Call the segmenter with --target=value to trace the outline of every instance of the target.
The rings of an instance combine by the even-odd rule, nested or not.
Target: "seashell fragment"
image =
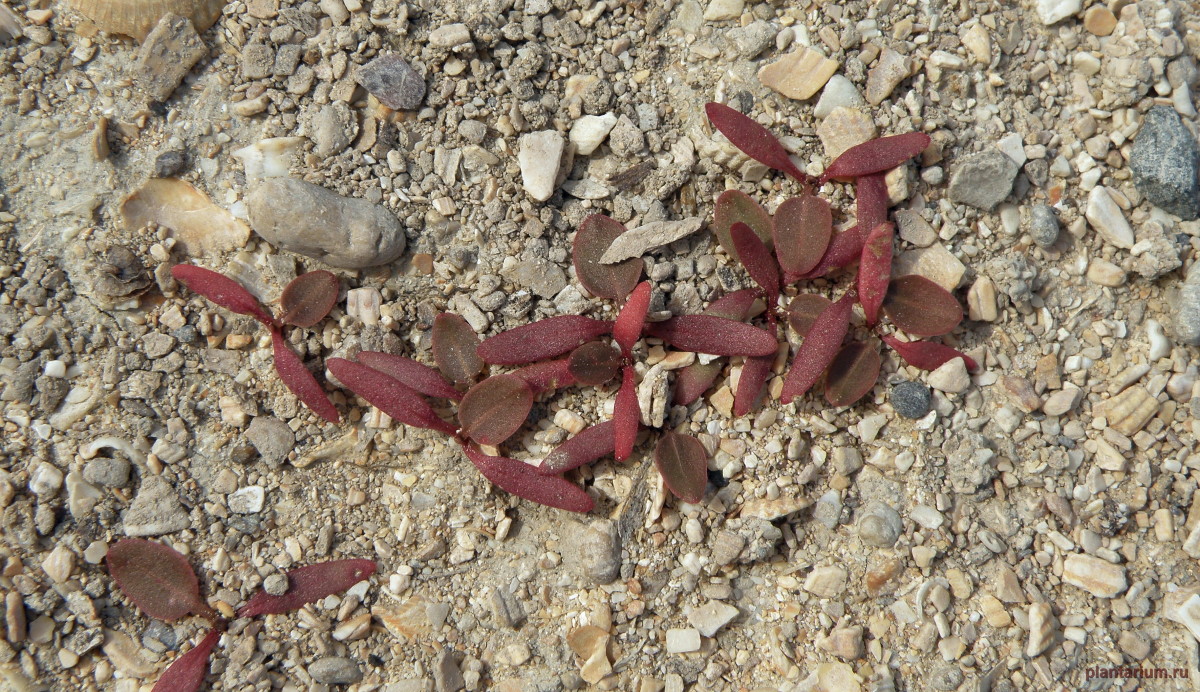
[[[249,240],[250,228],[226,210],[212,203],[206,195],[185,181],[173,178],[152,178],[123,202],[121,210],[127,230],[136,230],[150,223],[155,223],[171,229],[175,238],[184,245],[187,253],[193,255],[221,252],[244,247]]]
[[[1159,410],[1160,403],[1141,385],[1130,387],[1113,397],[1093,407],[1093,415],[1105,417],[1110,427],[1127,436],[1132,436],[1144,427]]]
[[[304,141],[303,137],[279,137],[266,139],[232,152],[232,156],[240,160],[244,166],[247,183],[251,185],[267,178],[287,176],[295,154],[301,150]]]
[[[227,0],[70,0],[71,7],[96,24],[99,29],[106,32],[127,35],[142,41],[164,15],[172,13],[188,18],[199,32],[203,32],[214,24],[219,17]]]

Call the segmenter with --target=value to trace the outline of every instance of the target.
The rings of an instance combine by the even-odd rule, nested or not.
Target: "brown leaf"
[[[487,363],[505,365],[521,365],[562,355],[589,341],[611,332],[614,323],[573,315],[564,315],[549,318],[511,329],[484,340],[477,349],[477,354]]]
[[[273,320],[263,309],[256,299],[238,282],[217,272],[191,265],[182,264],[172,267],[171,272],[173,278],[187,286],[190,290],[201,295],[220,306],[237,313],[251,316],[263,324],[269,326],[273,324]]]
[[[928,135],[918,132],[910,132],[903,134],[873,139],[847,149],[828,167],[820,179],[822,183],[833,178],[843,179],[863,177],[867,175],[886,172],[919,154],[932,142]]]
[[[705,105],[706,113],[710,122],[735,146],[748,156],[769,167],[783,171],[797,180],[807,183],[811,178],[797,168],[780,142],[765,128],[752,119],[736,110],[720,103],[710,102]]]
[[[723,371],[724,362],[718,360],[707,363],[695,362],[680,370],[675,379],[675,387],[673,399],[673,404],[685,406],[689,405],[698,399],[710,388]]]
[[[383,352],[361,351],[355,358],[360,362],[397,380],[420,394],[459,401],[463,395],[451,385],[437,370],[409,358]]]
[[[825,395],[828,402],[835,406],[848,406],[858,401],[872,389],[878,379],[881,365],[878,343],[873,341],[870,343],[853,341],[841,349],[829,367],[826,382]]]
[[[702,443],[692,436],[673,432],[663,434],[656,446],[654,458],[656,466],[671,492],[686,502],[697,503],[702,500],[707,483],[707,467],[708,455]]]
[[[919,274],[899,277],[891,282],[882,306],[883,311],[896,326],[908,333],[917,336],[938,336],[950,332],[961,322],[963,315],[962,308],[957,299],[939,285]]]
[[[626,358],[630,357],[634,346],[640,337],[649,307],[651,296],[651,285],[647,280],[637,286],[631,294],[620,312],[614,324],[612,332],[613,337],[622,350],[622,355]]]
[[[616,375],[621,363],[621,357],[609,344],[599,341],[595,341],[584,344],[571,353],[568,363],[568,370],[570,374],[578,383],[588,386],[596,386],[606,383]]]
[[[535,363],[521,368],[511,373],[525,381],[530,387],[536,397],[548,391],[570,387],[576,384],[576,377],[571,373],[569,357],[557,360]]]
[[[629,457],[632,452],[635,443],[641,415],[640,408],[637,398],[633,366],[626,366],[623,370],[622,384],[619,390],[615,401],[613,418],[614,428],[614,456],[617,461],[623,461]]]
[[[805,337],[820,314],[833,303],[827,298],[817,294],[799,294],[792,299],[788,307],[788,323],[798,336]]]
[[[332,423],[338,423],[340,419],[337,410],[313,375],[304,365],[303,361],[290,348],[279,330],[272,327],[271,334],[275,369],[287,388],[303,402],[313,412]]]
[[[749,413],[757,402],[771,373],[771,368],[775,358],[775,354],[765,356],[746,357],[741,373],[736,393],[733,411],[734,415],[739,417]]]
[[[973,359],[954,349],[940,343],[923,341],[903,342],[890,335],[884,335],[882,340],[899,353],[908,364],[921,369],[932,371],[954,358],[962,358],[968,370],[973,371],[978,370],[978,365]]]
[[[524,380],[511,374],[490,377],[470,389],[459,404],[458,417],[464,435],[481,444],[500,445],[524,424],[533,404],[533,392]]]
[[[836,356],[847,333],[855,295],[851,291],[825,309],[817,318],[795,354],[792,367],[785,380],[780,398],[783,403],[791,403],[796,397],[804,395],[816,382]]]
[[[877,226],[868,236],[863,251],[857,278],[859,300],[863,308],[868,326],[872,326],[878,321],[878,313],[888,289],[892,261],[893,225],[885,222]]]
[[[580,487],[559,476],[542,476],[530,465],[515,459],[487,455],[472,444],[463,448],[469,459],[487,480],[509,493],[546,506],[582,513],[590,511],[594,504],[592,498]]]
[[[704,315],[714,316],[736,321],[744,321],[750,314],[753,303],[756,299],[758,294],[756,290],[747,288],[732,292],[713,302],[703,311]]]
[[[376,570],[376,562],[366,559],[346,559],[319,563],[289,570],[287,574],[289,585],[287,591],[281,595],[272,595],[260,590],[237,613],[239,617],[251,617],[264,614],[280,614],[296,610],[304,606],[350,588],[359,582],[369,578]]]
[[[775,352],[777,345],[775,336],[763,330],[744,323],[708,315],[682,315],[668,320],[647,325],[646,334],[660,339],[681,350],[727,356],[738,355],[767,355]]]
[[[462,386],[469,385],[483,369],[484,363],[476,351],[480,343],[476,334],[463,317],[452,313],[441,313],[435,318],[432,330],[432,351],[439,370],[449,379]]]
[[[214,622],[220,619],[200,596],[198,579],[185,557],[170,547],[160,543],[138,538],[126,538],[119,541],[109,548],[105,558],[109,571],[123,594],[148,615],[160,620],[174,621],[190,613],[202,616]]]
[[[219,641],[223,628],[210,630],[199,643],[186,653],[176,659],[164,672],[154,686],[152,692],[197,692],[207,674],[212,650]]]
[[[731,228],[730,233],[739,258],[751,277],[763,290],[766,296],[769,310],[773,310],[779,296],[779,268],[768,249],[746,223],[737,222]]]
[[[772,220],[772,225],[775,251],[779,264],[785,275],[785,283],[791,284],[798,278],[816,267],[828,248],[832,234],[832,212],[827,201],[810,194],[788,199],[777,208]]]
[[[535,469],[539,474],[546,475],[560,474],[565,472],[596,461],[615,452],[615,422],[610,420],[586,428],[567,441],[558,446],[555,450],[545,457],[541,465]]]
[[[326,367],[345,387],[364,399],[392,418],[406,425],[435,430],[451,436],[457,434],[457,428],[441,419],[428,403],[415,391],[396,379],[366,365],[340,358],[329,358],[326,362]]]
[[[745,223],[766,245],[772,243],[772,232],[771,217],[761,205],[747,194],[737,190],[726,190],[717,199],[712,227],[712,231],[720,244],[730,256],[741,261],[732,239],[731,229],[734,223]]]
[[[315,325],[327,316],[336,302],[339,288],[339,280],[333,273],[323,270],[318,270],[305,273],[297,277],[286,286],[280,298],[280,305],[284,313],[280,318],[280,322],[306,328]]]
[[[631,258],[614,264],[604,265],[599,260],[615,239],[627,230],[624,225],[604,215],[594,214],[584,220],[576,234],[572,249],[573,262],[579,282],[592,294],[618,302],[623,301],[637,283],[644,266],[642,258]]]

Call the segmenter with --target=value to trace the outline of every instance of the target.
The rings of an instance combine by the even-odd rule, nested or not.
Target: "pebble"
[[[919,248],[928,247],[938,240],[937,232],[932,226],[918,211],[909,209],[899,209],[894,212],[894,216],[901,239]]]
[[[435,658],[433,666],[435,689],[439,692],[456,692],[465,688],[465,681],[457,660],[452,650],[448,648],[442,648]]]
[[[1088,268],[1087,277],[1092,282],[1102,286],[1111,287],[1117,287],[1123,285],[1126,281],[1126,273],[1122,268],[1102,258],[1098,258],[1091,261]]]
[[[1041,654],[1054,643],[1057,626],[1057,621],[1053,614],[1050,603],[1042,602],[1031,604],[1028,615],[1029,637],[1025,652],[1028,657],[1032,658]]]
[[[975,321],[994,322],[999,318],[999,311],[997,299],[997,292],[995,284],[988,276],[979,275],[968,291],[967,297],[968,307],[968,318]]]
[[[90,460],[83,468],[82,476],[87,482],[111,488],[124,487],[129,481],[131,466],[130,461],[122,457],[100,457]]]
[[[1081,0],[1037,0],[1036,7],[1037,14],[1044,25],[1049,26],[1072,16],[1080,11],[1082,5]]]
[[[315,152],[318,157],[329,158],[341,153],[349,146],[353,137],[357,135],[359,127],[356,116],[344,102],[338,101],[323,106],[312,118],[309,124],[309,136],[315,143]]]
[[[1052,207],[1044,204],[1034,204],[1030,210],[1030,223],[1029,232],[1032,239],[1039,247],[1048,248],[1052,246],[1057,242],[1060,231],[1060,227],[1058,218]]]
[[[813,48],[802,47],[763,67],[759,71],[758,76],[761,83],[788,98],[799,100],[808,99],[822,89],[838,69],[838,63],[827,58]]]
[[[71,550],[62,544],[58,544],[46,557],[41,564],[43,570],[50,579],[56,584],[63,583],[70,577],[74,567],[75,557]]]
[[[1148,111],[1134,140],[1129,162],[1135,185],[1150,203],[1186,221],[1200,218],[1200,183],[1197,178],[1200,155],[1195,138],[1174,109],[1168,106],[1154,106]]]
[[[1010,194],[1019,167],[1013,159],[996,148],[969,156],[959,161],[954,168],[947,194],[952,201],[972,206],[985,211],[991,211]]]
[[[802,588],[817,596],[825,598],[833,598],[843,595],[848,577],[848,573],[844,568],[836,566],[825,566],[815,568],[806,578]]]
[[[817,127],[818,134],[821,139],[826,155],[831,161],[849,148],[874,138],[878,132],[872,116],[857,108],[840,107],[834,109]]]
[[[152,101],[161,102],[168,99],[197,62],[207,54],[207,48],[190,20],[184,17],[168,12],[158,22],[139,47],[133,68],[134,82]]]
[[[700,650],[701,636],[698,630],[694,628],[671,628],[666,631],[665,641],[667,653],[688,653]]]
[[[576,153],[585,156],[592,154],[603,142],[617,122],[617,116],[611,113],[597,116],[593,115],[586,115],[582,116],[574,122],[567,138],[576,146]]]
[[[186,529],[190,524],[190,520],[170,482],[160,476],[148,476],[143,478],[137,494],[123,516],[123,526],[125,535],[135,537],[163,535]]]
[[[556,180],[560,169],[562,154],[565,144],[561,135],[554,129],[524,135],[520,137],[518,158],[524,189],[530,197],[539,202],[544,202],[554,194]]]
[[[619,156],[628,158],[636,156],[642,153],[645,147],[645,137],[638,125],[626,115],[621,115],[609,133],[608,138],[609,145],[613,152]]]
[[[426,93],[426,85],[424,80],[400,55],[388,54],[376,58],[358,69],[354,76],[354,80],[385,106],[394,110],[412,110],[421,105]]]
[[[49,498],[57,494],[63,484],[64,478],[63,472],[52,464],[45,462],[38,462],[29,476],[28,487],[32,493],[40,498]]]
[[[895,259],[893,276],[901,276],[911,274],[918,274],[929,279],[948,291],[952,292],[956,290],[966,274],[966,266],[941,243],[935,243],[929,247],[913,249],[900,253]]]
[[[1046,415],[1053,416],[1062,416],[1072,411],[1082,398],[1083,391],[1074,385],[1069,385],[1065,388],[1055,392],[1048,396],[1042,406],[1042,410]]]
[[[747,26],[730,29],[727,35],[741,57],[751,61],[775,41],[776,31],[771,24],[763,20],[756,20]]]
[[[1104,240],[1117,247],[1125,249],[1129,249],[1133,247],[1135,240],[1134,233],[1123,213],[1110,194],[1107,187],[1097,186],[1089,193],[1085,216],[1090,225],[1101,235]]]
[[[575,554],[576,559],[571,562],[578,567],[581,576],[597,586],[612,583],[620,575],[621,557],[621,542],[616,524],[608,520],[597,520],[578,534],[576,538],[569,547]]]
[[[908,381],[896,384],[891,388],[890,401],[892,406],[896,413],[906,418],[915,420],[923,418],[931,410],[932,402],[932,394],[929,387],[919,382]]]
[[[729,623],[739,615],[739,610],[735,607],[720,601],[709,601],[698,607],[690,609],[687,613],[687,621],[705,637],[713,637],[722,628]]]
[[[743,11],[745,5],[744,0],[711,0],[703,13],[703,19],[710,22],[731,20],[740,17]]]
[[[890,96],[893,90],[909,76],[909,63],[907,58],[891,48],[885,48],[875,64],[868,73],[865,96],[868,103],[873,106],[877,106]]]
[[[1111,10],[1101,5],[1094,5],[1087,10],[1084,16],[1084,28],[1095,36],[1107,36],[1113,33],[1117,24],[1117,19]]]
[[[389,263],[399,257],[405,250],[406,242],[403,225],[387,209],[364,200],[343,197],[319,185],[291,178],[276,177],[264,180],[252,190],[246,201],[251,225],[258,234],[277,247],[313,258],[335,267],[355,269]]]
[[[323,684],[353,684],[362,680],[363,675],[357,663],[351,659],[343,657],[325,657],[316,660],[308,666],[308,672],[315,682]]]
[[[1157,320],[1151,319],[1146,321],[1146,331],[1149,347],[1147,356],[1150,362],[1154,362],[1170,355],[1172,346],[1170,340],[1166,335],[1162,325]]]
[[[244,47],[242,53],[242,71],[244,79],[251,80],[262,79],[272,76],[275,62],[275,53],[271,46],[261,42],[251,42]]]
[[[601,257],[600,262],[604,264],[611,264],[635,257],[640,257],[650,251],[686,237],[699,230],[704,224],[704,220],[698,216],[675,221],[657,221],[645,224],[629,230],[617,237]]]
[[[823,119],[835,109],[840,107],[859,108],[866,105],[866,101],[853,82],[844,76],[835,74],[828,80],[814,109],[813,113],[816,118]]]
[[[454,23],[440,26],[432,31],[429,35],[428,40],[430,45],[442,48],[452,48],[471,43],[471,37],[469,29],[465,24],[459,23]]]
[[[1000,138],[997,144],[997,148],[1014,161],[1018,167],[1022,166],[1026,163],[1027,159],[1024,149],[1023,139],[1019,133],[1010,133]]]
[[[264,463],[271,468],[278,468],[284,463],[295,444],[295,435],[289,426],[277,418],[269,416],[255,416],[244,433],[248,441],[255,447]]]
[[[1174,335],[1181,343],[1189,345],[1200,345],[1200,263],[1194,263],[1188,271],[1186,280],[1180,288],[1178,297],[1174,305],[1173,326]]]
[[[534,294],[544,298],[551,298],[555,296],[566,287],[568,282],[566,274],[555,264],[547,260],[538,258],[518,262],[507,270],[502,270],[502,274],[518,285],[528,289]]]
[[[946,393],[960,393],[966,390],[970,385],[971,380],[965,364],[963,358],[953,358],[930,373],[928,377],[928,383],[933,388]]]
[[[860,626],[839,627],[829,633],[829,635],[818,640],[818,647],[831,654],[845,660],[855,660],[862,657],[865,649],[863,641],[864,628]]]
[[[1114,598],[1124,592],[1128,587],[1125,568],[1097,557],[1079,554],[1072,554],[1066,557],[1063,567],[1063,581],[1083,589],[1100,598]]]
[[[961,39],[964,47],[969,51],[976,62],[985,66],[990,64],[992,47],[989,32],[982,24],[978,23],[973,25],[961,35]]]
[[[240,489],[230,494],[227,500],[228,507],[231,512],[238,514],[252,514],[260,512],[263,508],[265,500],[265,489],[260,486],[249,486]]]
[[[862,510],[857,525],[858,535],[863,542],[874,547],[885,548],[891,548],[896,542],[901,534],[903,529],[901,517],[895,509],[883,502],[873,501]]]

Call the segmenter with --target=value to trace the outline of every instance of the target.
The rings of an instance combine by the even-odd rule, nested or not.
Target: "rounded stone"
[[[598,520],[579,533],[573,547],[577,564],[582,576],[598,586],[611,583],[620,575],[621,559],[621,543],[616,524],[608,520]]]
[[[919,419],[925,416],[930,411],[932,403],[932,395],[929,387],[919,382],[908,381],[897,384],[891,389],[891,403],[894,410],[901,416],[911,419]]]
[[[1053,209],[1047,205],[1037,204],[1030,209],[1030,222],[1029,233],[1034,242],[1040,247],[1049,248],[1058,240],[1060,229],[1058,218]]]
[[[887,504],[876,501],[869,504],[862,510],[857,526],[859,537],[865,543],[874,547],[889,548],[895,544],[902,531],[902,522],[898,513]]]
[[[130,475],[131,465],[128,460],[120,457],[110,458],[99,457],[90,461],[83,467],[83,476],[86,481],[93,484],[108,487],[123,487],[127,485]]]
[[[307,669],[314,681],[324,684],[352,684],[361,681],[363,675],[357,663],[351,659],[343,657],[326,657],[314,661]]]

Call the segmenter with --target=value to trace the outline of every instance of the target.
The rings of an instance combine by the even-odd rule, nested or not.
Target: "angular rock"
[[[1105,186],[1096,186],[1089,194],[1088,201],[1085,211],[1085,216],[1090,225],[1109,243],[1123,249],[1131,249],[1135,241],[1134,233],[1129,223],[1126,219],[1121,209],[1112,198]]]
[[[190,20],[172,13],[166,13],[146,37],[139,49],[134,67],[134,82],[154,101],[166,101],[198,61],[206,55],[207,48]]]
[[[703,637],[712,637],[722,628],[738,616],[739,610],[735,607],[719,601],[710,601],[687,612],[688,622],[694,626]]]
[[[953,292],[962,281],[967,268],[942,243],[936,243],[927,248],[918,248],[901,253],[894,261],[893,276],[902,276],[912,274],[918,274],[933,281],[946,290]]]
[[[363,200],[343,197],[318,185],[291,178],[269,178],[258,184],[246,200],[251,224],[258,234],[277,247],[313,258],[336,267],[355,269],[389,263],[399,257],[405,250],[406,242],[403,226],[391,213],[382,207]]]
[[[723,21],[738,18],[741,14],[744,8],[744,0],[710,0],[708,5],[703,14],[703,19],[710,21]]]
[[[1193,220],[1200,217],[1200,192],[1197,179],[1200,150],[1194,137],[1173,108],[1166,106],[1155,106],[1148,111],[1134,140],[1130,161],[1134,182],[1138,190],[1154,205],[1185,220]]]
[[[353,137],[357,135],[359,128],[356,116],[344,102],[337,101],[324,106],[310,119],[308,136],[315,142],[315,152],[318,157],[325,158],[334,156],[344,151],[350,144]]]
[[[266,465],[272,468],[277,468],[282,465],[295,445],[295,435],[289,426],[277,418],[269,416],[256,416],[251,422],[245,433],[246,437],[259,453],[262,460]]]
[[[1124,592],[1128,587],[1125,568],[1096,557],[1080,554],[1071,554],[1065,558],[1062,577],[1065,582],[1083,589],[1100,598],[1113,598]]]
[[[857,108],[867,105],[865,100],[854,83],[844,76],[835,74],[828,80],[814,109],[813,115],[819,119],[823,119],[835,109],[840,107]]]
[[[648,223],[623,233],[613,242],[601,257],[601,263],[612,264],[631,258],[640,257],[649,251],[683,238],[700,229],[704,222],[699,216],[675,221],[659,221]]]
[[[617,122],[617,116],[611,113],[607,113],[599,116],[585,115],[576,120],[569,133],[569,139],[576,147],[576,153],[586,156],[594,152],[603,142]]]
[[[323,684],[353,684],[362,680],[363,674],[357,663],[350,658],[329,656],[318,659],[308,666],[308,671],[314,681]]]
[[[524,187],[529,196],[539,202],[545,201],[553,195],[565,144],[561,135],[552,129],[523,135],[520,139],[518,158]]]
[[[824,86],[838,69],[838,63],[825,57],[816,50],[806,47],[801,48],[786,55],[777,61],[761,68],[758,74],[761,83],[790,99],[803,100],[810,98]]]
[[[909,76],[909,63],[907,58],[894,50],[888,48],[883,51],[874,67],[868,73],[865,98],[870,105],[877,106],[890,96],[893,90]]]
[[[1079,12],[1082,5],[1081,0],[1037,0],[1036,8],[1038,16],[1044,25],[1050,26]]]
[[[169,482],[160,476],[151,475],[144,478],[139,489],[123,519],[124,534],[135,537],[163,535],[186,529],[190,524],[189,516],[181,504],[175,491]]]
[[[839,107],[832,110],[824,120],[818,125],[817,130],[827,156],[831,162],[847,149],[874,138],[878,132],[872,117],[860,109],[847,107]]]
[[[425,80],[399,56],[394,54],[380,56],[358,69],[354,77],[356,82],[387,107],[396,110],[409,110],[417,108],[423,100],[426,92]]]
[[[815,568],[805,580],[803,588],[818,597],[831,598],[841,595],[845,588],[848,576],[847,572],[844,568],[836,566],[826,566]]]
[[[616,524],[608,520],[597,520],[585,529],[576,533],[576,537],[570,547],[576,559],[571,562],[577,565],[581,575],[593,584],[602,585],[611,583],[620,575],[621,559],[621,540]]]
[[[1190,345],[1200,345],[1200,265],[1193,264],[1188,274],[1186,281],[1180,290],[1177,301],[1174,305],[1174,315],[1173,324],[1175,336],[1180,342]]]
[[[968,157],[959,162],[952,175],[948,193],[949,198],[955,202],[969,205],[985,211],[990,211],[1008,196],[1019,169],[1015,161],[998,149],[991,149]]]
[[[563,271],[556,265],[544,259],[532,259],[518,262],[509,270],[502,273],[519,285],[528,289],[536,295],[545,298],[552,298],[567,285],[567,278]]]
[[[1039,247],[1046,248],[1053,246],[1058,239],[1060,231],[1059,221],[1054,211],[1050,206],[1043,204],[1034,204],[1030,210],[1030,220],[1029,235]]]

